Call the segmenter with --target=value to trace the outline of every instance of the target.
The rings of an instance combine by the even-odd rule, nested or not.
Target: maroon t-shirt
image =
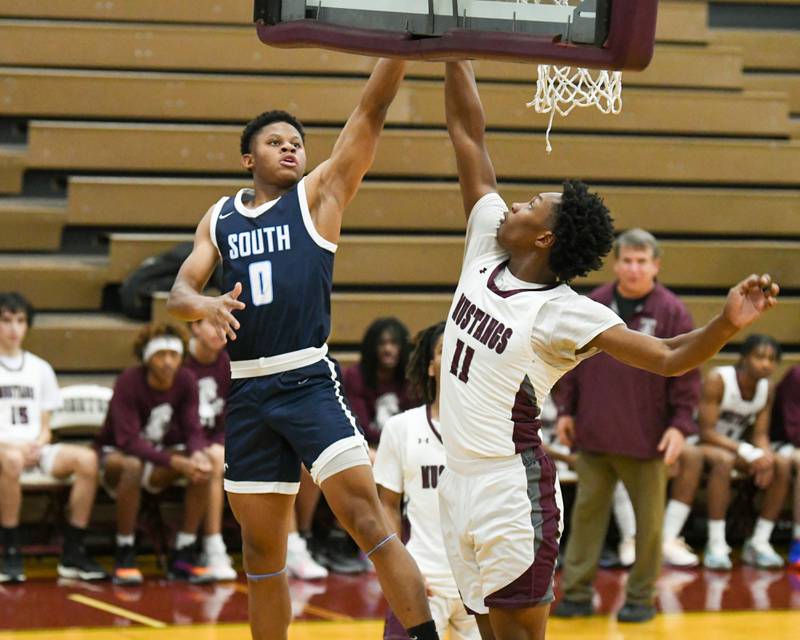
[[[603,352],[584,361],[560,380],[554,395],[559,414],[574,416],[576,424],[576,448],[587,452],[620,454],[643,460],[662,456],[656,449],[666,428],[674,426],[687,435],[697,433],[697,427],[693,417],[699,400],[701,381],[699,370],[693,370],[679,377],[665,377],[623,364]],[[628,328],[661,338],[669,338],[694,329],[690,313],[676,295],[657,283],[655,288],[637,307],[627,322]],[[614,309],[615,284],[608,284],[591,291],[589,297]]]
[[[231,385],[230,360],[227,352],[223,350],[212,364],[205,364],[198,362],[190,352],[187,356],[183,365],[193,372],[197,379],[199,394],[199,413],[205,436],[208,444],[216,443],[224,445],[224,416],[225,404]]]
[[[344,371],[343,376],[345,393],[352,410],[364,432],[368,443],[374,447],[378,444],[382,427],[381,418],[385,419],[387,411],[393,415],[411,408],[413,404],[408,396],[408,386],[406,382],[378,383],[377,388],[373,389],[366,385],[360,365],[353,365]],[[379,414],[378,409],[381,405],[385,408]]]
[[[189,454],[203,449],[206,445],[198,413],[198,390],[196,378],[188,369],[182,367],[178,370],[172,387],[166,391],[153,390],[146,382],[147,369],[143,365],[124,370],[117,379],[104,426],[96,441],[97,447],[112,446],[129,455],[135,456],[161,466],[169,466],[170,454],[163,449],[185,444]]]
[[[777,387],[776,392],[772,418],[772,436],[774,440],[791,442],[795,447],[800,447],[800,365],[796,365],[788,370]]]

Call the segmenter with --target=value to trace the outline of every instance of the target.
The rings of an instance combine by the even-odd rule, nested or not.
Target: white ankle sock
[[[134,546],[134,534],[127,535],[117,534],[116,537],[116,543],[117,547],[126,546]]]
[[[775,525],[774,521],[770,521],[760,517],[758,520],[753,534],[751,540],[755,544],[759,544],[768,543],[773,531]]]
[[[708,545],[717,548],[727,546],[725,535],[725,520],[708,520]]]
[[[226,553],[226,547],[221,533],[209,535],[204,537],[204,550],[208,553]]]
[[[182,532],[178,532],[176,536],[175,543],[175,549],[179,550],[195,543],[197,539],[196,534]]]
[[[679,535],[690,513],[690,506],[676,500],[670,500],[665,511],[663,537],[665,542],[676,539]]]

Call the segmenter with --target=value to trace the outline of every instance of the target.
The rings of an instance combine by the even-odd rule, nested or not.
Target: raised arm
[[[210,230],[210,222],[213,206],[204,216],[196,230],[193,250],[184,262],[179,271],[170,293],[167,305],[168,310],[174,317],[187,322],[203,319],[209,320],[214,326],[220,336],[235,340],[236,336],[235,332],[240,326],[232,312],[245,306],[238,298],[242,290],[242,285],[238,282],[232,291],[217,297],[203,295],[202,293],[219,260],[218,252],[211,239]]]
[[[496,175],[485,142],[485,116],[471,63],[467,61],[446,63],[445,90],[445,107],[448,132],[455,151],[460,187],[466,215],[468,217],[476,202],[486,194],[497,190]]]
[[[324,238],[334,243],[338,242],[343,212],[355,195],[365,175],[373,163],[379,139],[388,111],[405,73],[405,62],[400,60],[381,59],[377,63],[363,91],[359,102],[340,134],[329,158],[310,173],[306,181],[309,206],[316,228]]]
[[[723,345],[741,329],[752,323],[764,312],[777,304],[778,285],[773,283],[768,275],[751,275],[730,290],[723,311],[702,328],[667,339],[654,338],[629,329],[623,325],[617,325],[601,333],[589,343],[586,347],[600,349],[622,362],[664,376],[680,375],[700,365],[715,355]]]

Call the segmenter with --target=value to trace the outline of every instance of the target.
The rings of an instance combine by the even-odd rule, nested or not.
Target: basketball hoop
[[[550,134],[556,112],[565,117],[576,107],[587,107],[596,106],[603,114],[618,114],[622,108],[622,79],[620,71],[596,70],[580,67],[539,64],[538,69],[537,88],[533,100],[526,105],[532,107],[537,113],[550,114],[549,124],[546,133],[546,148],[548,155],[552,150]],[[568,0],[550,0],[550,4],[569,5]],[[516,0],[520,3],[527,3],[528,0]],[[535,4],[540,4],[540,0],[535,0]]]

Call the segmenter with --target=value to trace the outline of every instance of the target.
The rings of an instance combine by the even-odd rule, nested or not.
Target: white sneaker
[[[226,552],[219,550],[206,553],[207,568],[217,581],[227,581],[236,580],[238,574],[233,567],[231,559]]]
[[[618,554],[621,566],[630,567],[635,563],[636,556],[635,541],[635,537],[626,538],[621,541],[618,546]]]
[[[748,539],[743,546],[742,555],[742,559],[744,563],[764,569],[771,569],[782,568],[784,564],[784,560],[774,549],[769,542],[754,543],[752,539]]]
[[[669,540],[665,540],[663,544],[663,559],[665,563],[677,567],[693,567],[699,565],[699,558],[686,543],[682,537]]]
[[[732,563],[730,557],[731,549],[726,543],[725,546],[711,544],[707,544],[704,554],[703,564],[706,568],[716,570],[732,570]]]
[[[311,556],[306,545],[306,541],[299,537],[295,539],[290,538],[287,550],[287,568],[290,576],[303,580],[314,580],[324,578],[328,576],[328,570],[324,567],[318,564]]]

